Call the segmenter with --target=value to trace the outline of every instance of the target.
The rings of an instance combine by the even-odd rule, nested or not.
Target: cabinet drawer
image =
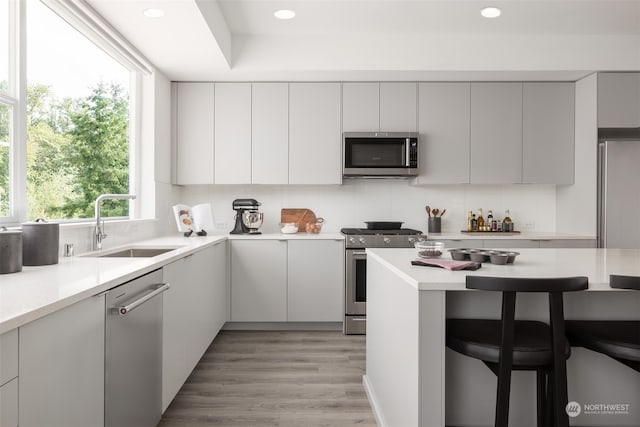
[[[13,380],[0,387],[0,427],[18,427],[18,378],[14,378]]]
[[[1,386],[18,376],[18,329],[15,329],[4,334],[0,335],[0,386]]]
[[[596,248],[595,240],[591,239],[555,239],[553,240],[540,240],[539,242],[541,248]]]
[[[487,248],[539,248],[541,243],[537,240],[518,239],[484,239],[484,247]]]
[[[483,248],[483,239],[440,239],[429,237],[428,240],[431,241],[436,241],[444,243],[445,248]]]

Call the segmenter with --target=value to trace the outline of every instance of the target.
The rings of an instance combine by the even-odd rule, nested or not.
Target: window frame
[[[129,87],[129,192],[138,195],[143,182],[140,154],[141,150],[143,86],[142,78],[153,74],[154,68],[145,57],[141,54],[106,21],[86,3],[73,0],[36,0],[49,8],[68,24],[130,72]],[[9,93],[0,93],[0,103],[12,107],[12,126],[10,138],[9,187],[10,194],[9,207],[9,216],[4,217],[0,216],[0,225],[16,225],[26,220],[27,202],[26,167],[27,163],[26,148],[26,102],[27,96],[26,65],[26,26],[27,0],[9,0]],[[129,216],[105,218],[109,220],[134,220],[141,219],[141,197],[129,203]],[[70,224],[76,223],[80,224],[93,222],[92,218],[63,219],[58,222]]]

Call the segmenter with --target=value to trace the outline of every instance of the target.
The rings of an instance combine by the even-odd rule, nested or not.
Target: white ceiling
[[[134,0],[85,0],[92,6],[171,80],[418,80],[422,79],[445,80],[575,79],[596,70],[640,70],[640,0],[506,0],[489,2],[502,9],[502,17],[491,20],[482,18],[478,11],[489,3],[482,0]],[[272,11],[282,8],[296,10],[296,19],[285,21],[275,19]],[[166,14],[160,19],[147,19],[141,12],[150,7],[163,8]]]

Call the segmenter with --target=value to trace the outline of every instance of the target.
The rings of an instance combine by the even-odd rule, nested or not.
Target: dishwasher
[[[162,366],[162,334],[163,292],[170,288],[168,283],[162,283],[162,270],[158,269],[106,292],[105,369],[105,427],[155,427],[161,419]]]

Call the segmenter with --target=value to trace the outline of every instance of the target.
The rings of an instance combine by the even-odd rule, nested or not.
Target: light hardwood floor
[[[362,385],[362,378],[365,368],[365,336],[346,336],[339,332],[305,332],[222,331],[216,338],[163,416],[160,427],[210,426],[284,426],[288,427],[317,426],[375,426],[376,424]]]

